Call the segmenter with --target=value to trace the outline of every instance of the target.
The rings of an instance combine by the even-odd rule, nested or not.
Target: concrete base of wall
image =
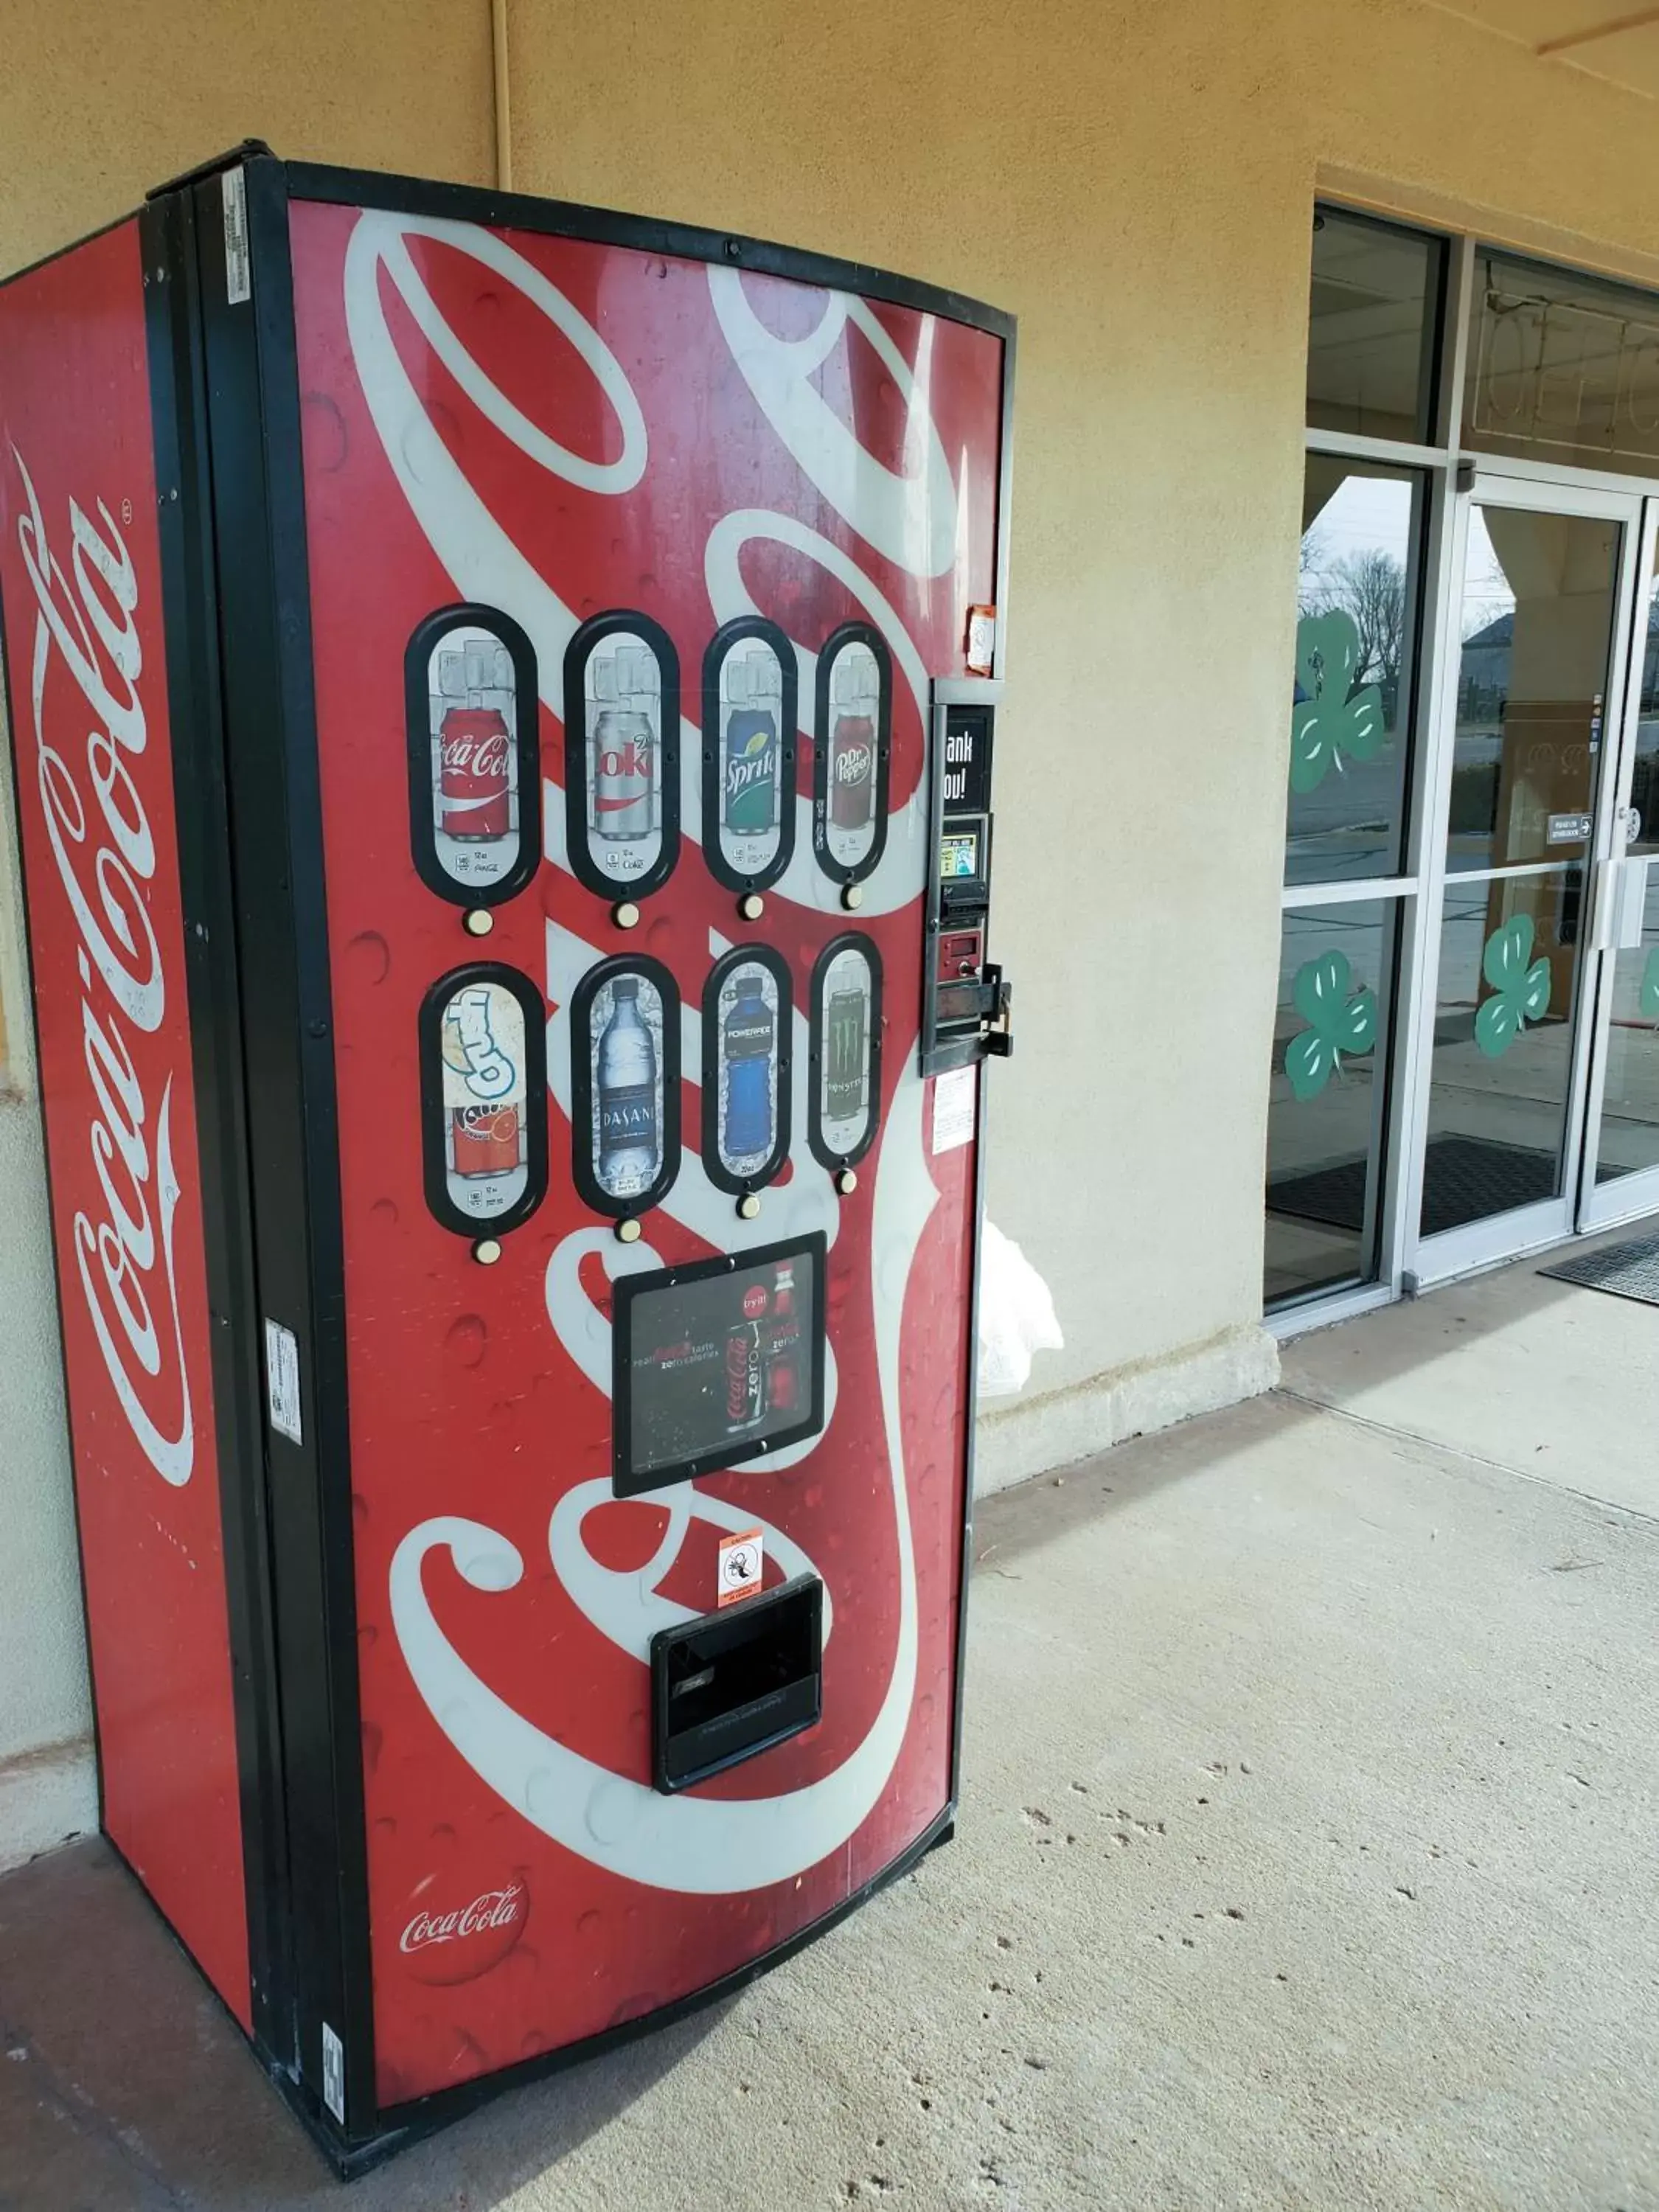
[[[95,1761],[90,1737],[44,1748],[0,1764],[0,1872],[21,1864],[48,1850],[94,1831],[98,1823]]]
[[[975,1493],[985,1496],[1054,1468],[1064,1467],[1133,1437],[1158,1431],[1196,1414],[1211,1412],[1273,1389],[1279,1376],[1279,1346],[1266,1329],[1253,1324],[1224,1332],[1167,1358],[1117,1368],[1065,1391],[990,1405],[976,1422]]]

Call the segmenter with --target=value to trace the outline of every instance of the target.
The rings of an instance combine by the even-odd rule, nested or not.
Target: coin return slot
[[[670,1795],[754,1757],[817,1723],[822,1712],[823,1583],[816,1575],[803,1575],[738,1605],[659,1632],[652,1639],[653,1786]]]

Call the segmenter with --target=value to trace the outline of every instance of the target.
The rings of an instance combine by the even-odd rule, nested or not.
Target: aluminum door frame
[[[1613,943],[1615,898],[1629,842],[1631,796],[1637,752],[1647,631],[1643,580],[1653,578],[1659,550],[1659,494],[1644,500],[1636,582],[1630,615],[1626,682],[1620,705],[1614,789],[1598,844],[1599,866],[1591,949],[1599,961],[1589,1079],[1585,1104],[1576,1229],[1583,1235],[1659,1212],[1659,1164],[1601,1185],[1596,1182],[1618,951]],[[1650,869],[1659,870],[1659,851],[1650,856]]]
[[[1644,520],[1642,497],[1624,489],[1542,478],[1531,469],[1461,465],[1437,634],[1443,643],[1421,763],[1425,798],[1420,878],[1425,944],[1407,1044],[1406,1109],[1401,1124],[1399,1204],[1406,1225],[1403,1282],[1410,1290],[1426,1287],[1568,1238],[1577,1227],[1579,1171],[1584,1149],[1592,1053],[1602,990],[1595,920],[1604,910],[1615,793],[1625,769],[1630,649]],[[1462,656],[1461,617],[1470,514],[1478,504],[1617,522],[1622,530],[1610,628],[1606,702],[1619,718],[1620,742],[1604,745],[1592,797],[1594,823],[1587,865],[1585,913],[1592,917],[1590,939],[1582,951],[1565,1119],[1565,1133],[1560,1195],[1427,1237],[1421,1232],[1420,1218],[1428,1127],[1441,932],[1448,882],[1491,881],[1494,875],[1542,873],[1539,864],[1498,871],[1449,872],[1445,860]]]

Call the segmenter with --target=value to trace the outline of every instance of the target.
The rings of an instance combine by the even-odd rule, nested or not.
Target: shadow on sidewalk
[[[546,2081],[510,2092],[347,2187],[337,2182],[267,2080],[237,2028],[109,1847],[88,1839],[0,1878],[0,2212],[295,2212],[342,2206],[356,2212],[484,2212],[545,2173],[550,2204],[559,2201],[559,2161],[594,2132],[611,2124],[718,2025],[734,1999]]]
[[[1267,1437],[1328,1417],[1324,1407],[1290,1396],[1270,1393],[1144,1436],[1134,1437],[1060,1470],[1043,1474],[981,1499],[975,1511],[975,1555],[977,1572],[1005,1572],[1036,1547],[1062,1542],[1112,1511],[1125,1510],[1191,1476],[1211,1474],[1230,1457],[1247,1451]]]

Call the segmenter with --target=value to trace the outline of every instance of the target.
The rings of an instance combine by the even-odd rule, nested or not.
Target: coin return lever
[[[1010,987],[988,954],[992,825],[990,793],[994,719],[1002,686],[994,680],[941,679],[933,684],[930,732],[930,846],[920,1062],[922,1074],[934,1074],[993,1054],[1006,1055],[1011,1051]]]

